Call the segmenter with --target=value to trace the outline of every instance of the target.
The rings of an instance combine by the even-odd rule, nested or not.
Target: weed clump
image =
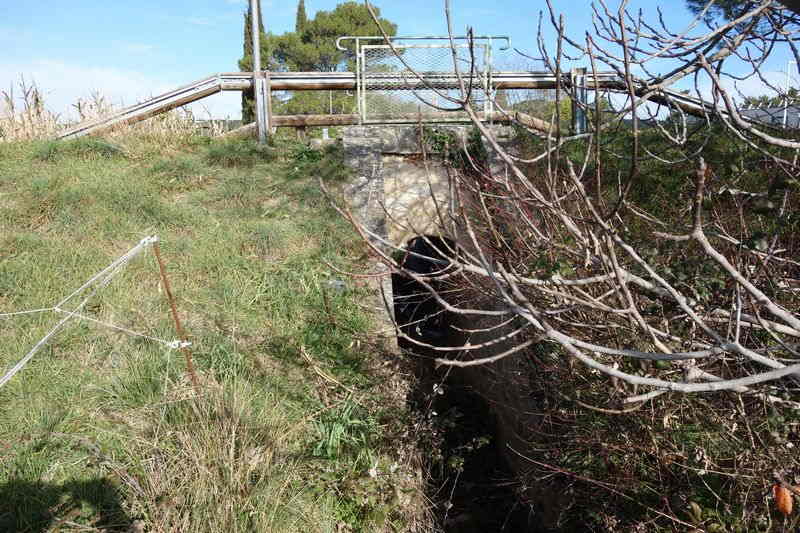
[[[351,177],[351,171],[344,161],[344,150],[339,142],[325,146],[320,150],[304,145],[299,146],[290,154],[290,160],[294,163],[294,167],[291,178],[301,178],[306,177],[319,178],[327,182],[343,182]]]
[[[154,175],[165,175],[177,178],[187,178],[200,171],[201,167],[196,160],[190,157],[185,156],[183,157],[161,159],[149,167],[149,172]]]
[[[76,139],[64,141],[55,140],[47,141],[34,151],[33,157],[38,160],[52,162],[59,160],[65,157],[76,157],[84,159],[124,157],[126,152],[119,146],[100,138],[81,137]]]
[[[468,172],[472,170],[474,165],[485,166],[488,158],[488,153],[484,145],[480,132],[476,127],[472,127],[464,140],[460,139],[453,130],[426,126],[422,129],[420,141],[428,152],[439,154],[446,163],[454,168],[461,169]],[[463,147],[466,140],[466,153]]]
[[[357,464],[369,466],[372,454],[371,445],[378,432],[376,420],[363,411],[358,404],[348,399],[340,408],[326,412],[315,421],[314,426],[317,435],[312,455],[333,460],[337,460],[346,453],[351,453],[357,457]]]
[[[273,147],[260,145],[252,140],[241,140],[237,139],[216,143],[212,143],[206,155],[206,159],[209,164],[222,166],[226,168],[245,167],[252,167],[259,163],[265,163],[274,161],[277,157],[277,153]]]

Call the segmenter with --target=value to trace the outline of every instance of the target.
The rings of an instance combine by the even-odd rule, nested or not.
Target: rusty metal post
[[[159,241],[156,241],[153,245],[153,250],[158,263],[162,282],[168,302],[169,303],[177,334],[182,344],[180,348],[184,355],[186,360],[187,370],[196,392],[199,392],[199,383],[196,375],[191,352],[188,347],[188,341],[178,315],[174,297],[172,293],[165,266],[160,251]]]

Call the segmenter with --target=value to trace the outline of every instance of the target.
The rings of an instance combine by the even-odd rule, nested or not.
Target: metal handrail
[[[497,39],[506,41],[506,45],[498,49],[504,51],[510,49],[510,37],[506,36],[458,36],[451,39],[456,40],[487,40],[491,41]],[[356,40],[357,44],[359,40],[376,40],[385,41],[384,36],[344,36],[337,38],[335,43],[337,48],[342,51],[347,51],[349,50],[341,45],[341,40]],[[389,39],[394,42],[400,40],[450,40],[451,36],[390,36]]]

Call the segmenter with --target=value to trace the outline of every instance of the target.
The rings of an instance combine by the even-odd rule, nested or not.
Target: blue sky
[[[246,0],[124,0],[38,0],[34,3],[0,0],[0,48],[6,52],[0,58],[0,87],[5,90],[23,74],[27,80],[35,80],[45,93],[49,108],[68,115],[71,103],[97,90],[116,103],[130,104],[216,72],[236,71],[242,48],[242,14],[246,8]],[[509,35],[515,47],[534,52],[539,10],[547,8],[542,0],[451,0],[455,32],[462,33],[468,24],[473,26],[477,34]],[[435,0],[375,0],[383,15],[398,24],[401,35],[446,34],[442,2]],[[297,0],[262,0],[266,30],[278,33],[293,30]],[[556,9],[564,13],[569,34],[579,37],[592,29],[590,3],[577,0],[552,0]],[[238,117],[239,93],[227,93],[205,99],[194,111],[203,114],[205,109],[214,116]],[[674,0],[664,14],[667,24],[676,27],[685,25],[690,18],[682,0]],[[656,6],[663,3],[650,0],[631,0],[631,9],[642,9],[650,20],[657,20]],[[305,0],[310,18],[318,10],[333,10],[338,0]],[[768,67],[771,78],[778,80],[786,65],[786,56],[779,56]],[[616,6],[616,0],[609,0],[609,5]]]

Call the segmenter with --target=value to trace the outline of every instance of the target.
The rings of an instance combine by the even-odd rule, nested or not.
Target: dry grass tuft
[[[24,77],[20,77],[18,84],[0,92],[0,142],[50,139],[76,123],[65,120],[62,116],[47,109],[42,90],[35,83],[26,81]],[[190,136],[197,133],[194,114],[186,108],[180,108],[135,124],[119,125],[102,133],[107,138],[118,138],[143,137],[151,140],[185,140]],[[121,109],[113,104],[100,92],[94,91],[86,98],[81,98],[72,105],[78,116],[78,123],[98,120],[107,117]],[[209,133],[214,137],[222,132],[218,124]]]
[[[59,122],[60,116],[49,111],[45,108],[44,99],[40,90],[35,83],[29,83],[21,76],[18,86],[19,94],[15,94],[14,86],[9,87],[8,91],[0,91],[2,98],[0,110],[0,141],[13,141],[51,138],[60,128]]]
[[[131,464],[140,473],[127,482],[132,505],[153,527],[152,531],[235,531],[247,523],[250,529],[259,531],[298,530],[304,519],[291,504],[303,496],[296,459],[275,454],[284,447],[280,443],[289,425],[277,403],[253,406],[253,393],[241,382],[223,389],[222,385],[204,387],[204,395],[196,399],[186,398],[189,384],[178,382],[172,384],[166,396],[174,396],[175,400],[142,409],[138,414],[143,433],[131,443]]]

